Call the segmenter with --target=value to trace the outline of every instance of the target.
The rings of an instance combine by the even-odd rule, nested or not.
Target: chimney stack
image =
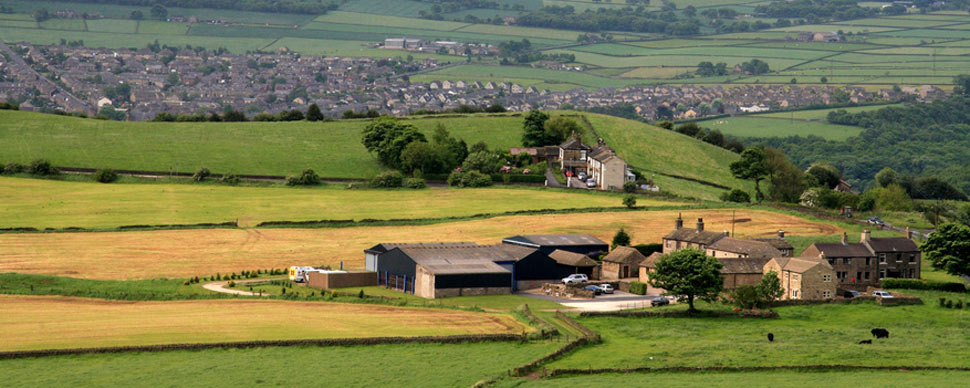
[[[680,214],[678,214],[678,218],[676,220],[675,226],[675,230],[678,230],[683,228],[683,220]]]
[[[865,242],[870,241],[871,237],[871,233],[869,229],[867,228],[866,230],[865,228],[861,234],[861,241],[859,242]]]
[[[785,239],[785,231],[781,230],[779,230],[778,233],[778,237],[781,239]]]
[[[730,231],[726,230],[723,232],[724,236],[729,237],[730,237]]]
[[[842,237],[841,242],[843,245],[847,245],[847,233],[843,233]]]
[[[702,218],[698,218],[697,223],[696,229],[699,231],[703,231],[704,229],[704,223]]]

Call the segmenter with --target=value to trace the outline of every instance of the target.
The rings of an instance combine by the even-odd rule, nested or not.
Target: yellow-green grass
[[[970,380],[970,372],[962,371],[911,371],[907,370],[867,371],[838,370],[826,371],[806,371],[781,370],[777,371],[733,372],[659,372],[623,374],[574,375],[542,379],[506,379],[493,386],[498,388],[507,387],[523,388],[534,387],[562,388],[583,386],[664,387],[736,387],[740,385],[752,388],[760,387],[769,388],[803,388],[806,381],[824,381],[825,387],[842,388],[853,388],[869,386],[892,387],[916,386],[930,388],[959,386],[958,381]]]
[[[362,289],[366,295],[383,296],[407,300],[411,304],[419,304],[463,307],[487,309],[487,311],[500,310],[506,311],[518,309],[523,305],[527,305],[533,310],[561,309],[563,306],[553,301],[517,295],[495,295],[469,296],[442,298],[431,300],[378,286],[370,286],[368,287],[351,287],[338,289],[338,291],[355,295]]]
[[[382,242],[428,242],[471,241],[481,244],[496,244],[506,237],[523,234],[585,233],[608,242],[621,227],[631,234],[634,244],[657,243],[672,230],[677,216],[682,215],[689,226],[698,218],[704,218],[708,230],[733,230],[739,237],[756,237],[773,236],[779,230],[785,230],[789,236],[829,236],[841,234],[845,228],[831,223],[808,220],[791,214],[741,208],[736,210],[724,209],[673,210],[508,216],[457,222],[409,226],[385,226],[307,229],[286,228],[169,230],[86,233],[34,233],[0,234],[0,272],[11,272],[55,275],[91,279],[118,280],[152,279],[161,277],[182,278],[257,269],[282,268],[294,265],[331,266],[357,270],[364,267],[363,250]],[[731,218],[751,220],[731,225]]]
[[[441,21],[422,19],[354,12],[336,11],[331,11],[324,15],[319,16],[313,21],[320,22],[367,25],[371,25],[389,27],[397,27],[449,31],[456,30],[469,24],[463,23],[448,21]]]
[[[697,69],[694,67],[639,67],[623,73],[618,76],[628,78],[654,78],[669,79],[681,74],[690,73]]]
[[[381,337],[500,333],[520,333],[531,329],[507,315],[469,312],[456,310],[407,308],[377,305],[242,299],[193,301],[133,302],[51,296],[5,296],[0,296],[0,346],[1,351],[148,345],[163,344],[330,338]]]
[[[850,137],[858,135],[863,128],[832,124],[821,121],[814,121],[777,117],[765,117],[759,116],[742,116],[721,118],[698,122],[701,126],[719,130],[726,134],[741,137],[770,137],[807,136],[812,135],[834,140],[844,140]],[[778,116],[785,116],[780,112]]]
[[[840,110],[844,110],[850,113],[855,113],[881,109],[888,107],[900,106],[897,104],[891,104],[887,105],[871,105],[841,108],[827,109],[816,109],[787,112],[782,112],[766,113],[750,116],[759,118],[764,117],[803,120],[826,120],[829,112]]]
[[[755,42],[752,40],[718,40],[696,39],[678,39],[663,39],[638,42],[630,42],[625,44],[659,49],[668,48],[689,47],[712,46],[734,45],[738,45]]]
[[[140,20],[142,21],[138,21],[137,33],[142,34],[153,34],[176,35],[183,35],[187,33],[189,25],[181,23],[174,23],[159,21]]]
[[[23,41],[43,45],[58,45],[61,39],[83,40],[87,46],[92,47],[120,48],[135,47],[143,47],[157,40],[161,44],[173,46],[183,46],[188,45],[205,47],[211,49],[222,47],[232,52],[242,53],[247,51],[260,49],[265,47],[274,41],[273,39],[253,38],[241,38],[147,34],[122,34],[98,32],[72,31],[67,36],[63,30],[55,30],[22,28],[0,27],[0,41],[11,42]]]
[[[194,171],[204,166],[215,172],[231,172],[242,174],[284,175],[297,173],[305,168],[312,168],[323,177],[363,178],[375,175],[382,170],[375,157],[369,154],[360,142],[362,129],[371,121],[365,120],[349,120],[327,123],[298,122],[284,123],[169,123],[104,121],[16,111],[1,111],[0,116],[0,161],[25,163],[38,158],[45,158],[60,166],[72,166],[159,171]],[[496,150],[519,146],[522,118],[509,116],[480,116],[449,118],[432,117],[407,121],[429,135],[440,122],[454,135],[472,144],[483,140]]]
[[[579,322],[603,337],[603,345],[583,348],[549,364],[548,368],[596,368],[754,366],[780,366],[825,365],[965,367],[970,353],[970,338],[965,332],[970,316],[965,310],[945,309],[938,306],[938,297],[947,297],[954,300],[970,301],[970,294],[908,290],[900,290],[906,294],[920,297],[926,304],[886,307],[873,303],[779,307],[773,309],[781,316],[776,319],[756,319],[735,317],[705,318],[624,318],[599,317],[578,318]],[[858,341],[872,339],[871,328],[886,328],[891,334],[889,339],[873,340],[872,346],[859,346]],[[699,309],[726,310],[728,306],[700,304]],[[774,343],[766,339],[767,333],[774,333]],[[682,305],[670,308],[682,309]]]
[[[846,33],[871,33],[897,30],[899,28],[873,26],[834,25],[823,24],[819,25],[800,25],[767,30],[771,32],[777,32],[794,33],[806,31],[811,32],[836,32],[840,29]]]
[[[38,23],[41,29],[63,30],[86,31],[85,20],[81,19],[49,19]]]
[[[301,384],[353,388],[376,387],[468,387],[478,382],[505,375],[508,370],[546,355],[561,347],[563,342],[503,342],[456,344],[411,344],[323,347],[275,347],[240,349],[219,349],[200,351],[170,351],[32,358],[0,361],[0,373],[6,387],[37,387],[60,386],[80,387],[237,386],[289,386]],[[245,322],[245,317],[235,316],[229,320]]]
[[[970,47],[896,47],[892,48],[886,48],[862,51],[863,53],[880,54],[910,54],[925,55],[948,56],[963,56],[970,55]]]
[[[495,35],[508,35],[520,39],[523,37],[530,39],[537,38],[541,38],[571,42],[576,40],[576,38],[580,33],[576,31],[572,31],[543,28],[498,25],[480,24],[472,24],[461,28],[457,31]]]
[[[922,20],[910,17],[904,18],[880,18],[856,19],[832,23],[841,29],[844,26],[871,26],[897,28],[903,27],[920,28],[936,27],[945,25],[959,23],[959,20]]]
[[[728,165],[738,158],[737,154],[709,144],[697,142],[693,139],[675,132],[629,120],[589,114],[588,119],[605,141],[616,149],[619,155],[631,165],[644,169],[648,174],[658,172],[696,179],[732,188],[751,189],[751,183],[732,178]],[[708,199],[717,199],[709,195],[697,195],[689,189],[685,190],[678,184],[665,187],[661,185],[661,190],[680,195]]]
[[[131,34],[136,32],[137,21],[131,20],[103,19],[86,20],[87,27],[89,31],[115,33]]]
[[[669,55],[656,55],[621,57],[570,50],[550,50],[551,53],[575,54],[576,62],[605,67],[616,67],[620,68],[652,66],[694,66],[701,61],[724,62],[732,66],[751,60],[753,56],[745,55],[741,52],[735,53],[739,56],[725,56],[717,54],[717,50],[711,50],[707,53],[702,54],[680,55],[673,54]],[[764,57],[759,59],[766,61],[772,69],[781,69],[796,65],[805,60],[785,58]]]
[[[622,206],[620,194],[589,193],[581,190],[548,190],[536,188],[506,187],[475,189],[432,188],[420,190],[351,190],[340,188],[240,187],[194,184],[103,184],[92,182],[78,182],[0,177],[0,227],[61,227],[106,228],[137,224],[189,224],[238,220],[244,227],[263,221],[286,220],[292,221],[329,219],[337,220],[434,218],[527,210]],[[637,203],[645,206],[660,206],[678,203],[641,198]]]

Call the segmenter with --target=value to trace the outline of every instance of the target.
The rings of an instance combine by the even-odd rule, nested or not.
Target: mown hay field
[[[141,225],[219,223],[237,220],[241,226],[252,226],[264,221],[284,221],[436,218],[528,210],[603,207],[621,207],[622,195],[560,189],[556,190],[516,186],[470,189],[432,188],[417,190],[349,190],[336,185],[318,188],[268,187],[233,187],[217,184],[109,184],[0,177],[0,227],[70,228],[109,228],[127,225]],[[672,206],[686,203],[639,198],[640,206]]]
[[[66,348],[101,347],[268,340],[449,335],[467,334],[520,333],[531,329],[508,315],[481,313],[456,310],[411,308],[377,305],[242,299],[191,301],[114,301],[54,296],[3,296],[0,300],[0,351]]]
[[[661,372],[618,374],[578,375],[536,380],[524,379],[509,379],[499,382],[495,387],[505,387],[528,388],[532,387],[561,388],[584,386],[657,387],[694,387],[701,386],[709,388],[734,387],[741,385],[750,388],[805,388],[805,381],[824,381],[825,387],[838,388],[855,388],[869,386],[954,387],[954,382],[970,380],[970,372],[960,371],[912,371],[908,370],[886,371],[851,371],[847,370],[811,372],[806,371],[780,370],[774,371],[731,372]]]
[[[417,226],[389,226],[311,229],[278,228],[145,231],[85,233],[50,233],[0,234],[0,272],[36,273],[95,279],[132,280],[164,277],[177,278],[299,265],[330,265],[334,267],[363,268],[363,250],[381,242],[426,242],[471,241],[483,244],[498,244],[502,238],[522,234],[587,233],[609,242],[621,226],[632,235],[634,244],[660,242],[662,237],[672,231],[677,214],[682,214],[688,227],[693,226],[697,217],[704,218],[707,230],[732,231],[731,219],[748,220],[734,224],[735,235],[742,237],[771,236],[784,229],[790,236],[813,236],[838,234],[844,229],[832,224],[811,221],[786,214],[763,210],[743,209],[705,210],[679,210],[509,216],[469,221]]]

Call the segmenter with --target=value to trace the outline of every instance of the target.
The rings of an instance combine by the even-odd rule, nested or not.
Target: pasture
[[[863,129],[859,127],[831,124],[823,119],[797,119],[791,118],[791,113],[778,112],[775,116],[753,115],[718,118],[697,122],[700,126],[718,130],[725,134],[740,137],[772,137],[807,136],[812,135],[822,137],[826,139],[840,141],[859,134]]]
[[[844,231],[842,226],[765,210],[745,209],[675,210],[633,211],[509,216],[426,225],[398,226],[373,226],[309,229],[286,228],[173,230],[83,233],[36,233],[0,234],[0,272],[45,274],[92,279],[119,280],[148,279],[161,277],[180,278],[263,268],[280,268],[295,265],[331,266],[358,269],[363,267],[363,250],[381,242],[472,241],[482,244],[495,244],[505,237],[522,234],[586,233],[609,242],[621,226],[631,235],[634,244],[660,242],[662,237],[672,230],[676,217],[682,214],[687,225],[692,225],[698,216],[704,218],[708,230],[733,230],[739,237],[756,237],[773,236],[781,229],[791,236],[811,236],[834,235]],[[731,225],[732,217],[751,220]]]
[[[603,207],[621,207],[622,195],[587,192],[576,190],[548,190],[515,186],[477,189],[430,188],[421,190],[405,189],[391,190],[345,189],[341,187],[300,188],[276,187],[234,187],[217,184],[103,184],[92,182],[76,182],[2,177],[0,181],[0,198],[5,204],[0,210],[0,227],[53,227],[113,228],[124,225],[218,223],[236,220],[243,226],[251,226],[263,221],[343,220],[436,218],[528,210]],[[679,205],[684,203],[640,198],[638,204],[645,206]]]
[[[515,387],[519,388],[540,387],[563,388],[581,386],[616,386],[645,388],[658,386],[671,387],[692,387],[701,386],[715,388],[737,387],[742,381],[745,387],[760,388],[799,388],[805,386],[805,381],[824,381],[825,387],[842,388],[855,388],[865,386],[904,386],[937,387],[952,387],[954,382],[970,379],[970,372],[960,371],[912,371],[908,370],[886,371],[855,371],[843,370],[821,371],[803,371],[786,370],[782,371],[730,372],[657,372],[624,374],[578,375],[535,380],[521,379],[510,379],[499,382],[495,387]]]
[[[905,293],[921,297],[926,304],[890,307],[885,307],[872,303],[779,307],[774,309],[781,317],[777,319],[756,319],[735,317],[645,318],[588,317],[576,319],[582,324],[603,336],[603,344],[584,348],[550,364],[549,368],[613,368],[699,366],[786,366],[809,365],[918,366],[965,366],[965,360],[970,354],[970,338],[964,332],[970,318],[966,311],[938,308],[937,299],[947,293],[905,290]],[[875,340],[871,346],[858,345],[858,341],[873,338],[869,331],[873,327],[887,328],[891,334],[889,339]],[[724,305],[701,305],[699,309],[727,309]],[[774,334],[776,341],[769,343],[764,336],[769,332]]]
[[[104,386],[155,387],[161,385],[191,386],[250,385],[284,386],[294,384],[294,371],[299,370],[299,381],[324,382],[328,385],[357,388],[381,386],[434,387],[469,387],[478,381],[506,374],[507,369],[526,363],[550,353],[563,344],[554,342],[504,343],[473,343],[457,345],[417,344],[331,347],[281,347],[193,351],[154,352],[37,358],[0,361],[0,376],[4,376],[6,387],[29,387],[63,385],[78,386]],[[246,320],[235,316],[238,321]]]

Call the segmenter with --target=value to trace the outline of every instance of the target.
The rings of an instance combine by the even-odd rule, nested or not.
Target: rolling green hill
[[[183,123],[115,122],[15,111],[0,111],[0,163],[25,162],[44,157],[59,166],[190,172],[204,166],[215,172],[233,172],[239,174],[283,175],[294,174],[305,168],[312,168],[325,178],[368,178],[382,170],[377,161],[360,143],[360,133],[369,120],[346,120],[326,123],[298,122],[274,123]],[[727,187],[747,187],[746,183],[731,178],[727,165],[737,156],[730,152],[682,135],[634,121],[596,114],[585,114],[596,131],[632,165],[650,173],[664,192],[704,199],[715,199],[722,190],[716,187],[674,177],[685,177]],[[508,114],[409,118],[409,122],[429,134],[439,123],[470,145],[482,140],[495,150],[521,146],[522,114]],[[576,112],[552,112],[572,115]]]

